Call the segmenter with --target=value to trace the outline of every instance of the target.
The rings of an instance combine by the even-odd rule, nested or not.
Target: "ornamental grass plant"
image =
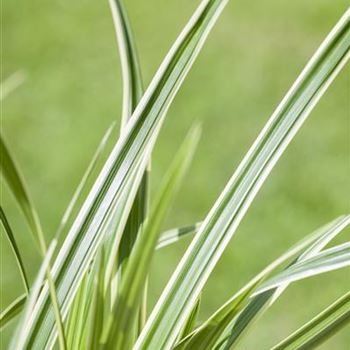
[[[23,293],[1,312],[1,330],[11,323],[17,324],[8,349],[39,349],[170,350],[223,350],[236,348],[263,314],[267,313],[291,284],[301,283],[308,278],[343,268],[345,280],[350,262],[350,241],[340,235],[350,225],[350,215],[341,215],[328,223],[321,222],[318,228],[278,256],[271,257],[268,265],[237,290],[205,320],[198,317],[201,306],[206,302],[203,290],[214,269],[233,237],[259,191],[284,152],[335,78],[340,74],[350,57],[350,8],[341,16],[273,112],[214,203],[203,219],[190,225],[162,232],[162,225],[181,185],[191,174],[190,166],[201,134],[201,124],[194,124],[172,158],[168,169],[154,196],[150,196],[150,182],[152,178],[152,154],[169,108],[211,31],[229,0],[202,0],[171,47],[148,86],[144,84],[132,30],[125,6],[121,0],[109,0],[117,40],[123,77],[123,92],[120,135],[114,140],[116,126],[113,121],[104,135],[62,218],[53,239],[47,243],[39,216],[13,153],[1,135],[1,173],[7,190],[11,192],[32,233],[42,262],[34,280],[28,277],[26,260],[17,242],[17,235],[6,213],[6,203],[1,203],[0,215],[3,233],[11,246],[23,283]],[[350,290],[338,298],[293,333],[283,335],[273,349],[309,349],[319,345],[342,329],[350,319]],[[157,251],[189,237],[187,248],[152,309],[148,309],[148,291],[152,278],[152,260]],[[3,99],[22,77],[18,76],[2,83]],[[247,265],[252,257],[247,251]],[[111,151],[107,144],[113,144]]]

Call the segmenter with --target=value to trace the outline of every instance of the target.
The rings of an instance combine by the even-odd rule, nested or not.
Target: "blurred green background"
[[[18,70],[24,70],[26,82],[7,98],[2,107],[1,130],[21,167],[40,214],[48,240],[53,235],[65,208],[104,132],[113,120],[119,120],[121,105],[121,74],[108,1],[31,0],[3,0],[2,5],[2,80]],[[179,144],[194,121],[201,120],[203,127],[203,134],[194,163],[164,228],[188,224],[202,219],[210,208],[271,113],[327,33],[348,6],[347,0],[289,1],[274,0],[260,1],[235,0],[228,5],[174,102],[156,147],[152,165],[152,188],[156,189]],[[337,216],[350,211],[350,86],[350,70],[348,65],[325,95],[266,182],[210,279],[205,290],[201,316],[202,320],[264,266],[301,237]],[[350,288],[349,269],[293,284],[251,330],[250,335],[240,344],[240,349],[266,349],[295,329]],[[170,46],[198,3],[194,0],[163,1],[159,0],[138,1],[132,0],[126,3],[137,40],[145,84],[149,82]],[[4,185],[1,192],[3,203],[25,256],[32,278],[40,261],[29,232],[7,189]],[[20,278],[8,244],[1,235],[1,308],[5,306],[22,292]],[[151,282],[151,303],[155,301],[189,241],[159,252],[154,261]],[[349,327],[324,345],[324,349],[346,349],[350,341]],[[1,334],[2,348],[7,345],[13,326]],[[342,235],[344,240],[349,230]]]

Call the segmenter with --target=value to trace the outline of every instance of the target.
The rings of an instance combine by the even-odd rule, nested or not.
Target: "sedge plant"
[[[200,322],[197,316],[202,301],[201,292],[251,204],[275,165],[322,96],[350,58],[350,8],[345,12],[319,47],[267,122],[203,221],[161,233],[162,224],[190,164],[200,136],[200,126],[194,125],[180,147],[154,197],[150,201],[149,188],[151,155],[170,106],[214,25],[229,0],[203,0],[198,7],[168,52],[148,87],[144,89],[136,47],[126,10],[121,0],[109,0],[121,61],[123,81],[123,101],[120,136],[105,160],[106,144],[110,142],[114,124],[107,130],[63,217],[52,242],[46,244],[37,212],[13,155],[1,136],[1,173],[34,235],[43,258],[41,266],[34,281],[28,279],[25,262],[4,209],[0,208],[1,225],[15,256],[25,291],[1,312],[0,328],[5,328],[11,321],[16,323],[15,331],[8,348],[14,350],[71,349],[136,350],[223,350],[235,348],[254,322],[273,305],[291,283],[350,265],[350,241],[335,245],[331,243],[350,223],[350,215],[341,216],[315,230],[278,257],[237,291],[206,320]],[[350,319],[350,293],[349,291],[292,334],[281,340],[273,349],[310,349],[320,344],[347,324]],[[152,310],[147,310],[148,277],[152,274],[151,263],[156,251],[176,242],[186,236],[192,236],[192,240]],[[2,99],[16,85],[13,80],[2,85]]]

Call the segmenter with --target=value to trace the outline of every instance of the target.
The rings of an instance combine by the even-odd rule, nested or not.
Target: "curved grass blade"
[[[161,249],[173,244],[186,237],[197,233],[200,223],[196,223],[196,224],[186,226],[178,228],[174,228],[166,231],[161,234],[157,244],[156,249]],[[144,312],[142,313],[145,313],[145,309]]]
[[[0,331],[1,331],[9,324],[11,320],[19,314],[22,310],[24,306],[27,299],[27,294],[23,294],[17,298],[7,307],[1,312],[0,317]]]
[[[350,10],[348,10],[334,28],[314,55],[276,110],[253,145],[201,226],[198,232],[170,280],[150,316],[135,346],[135,350],[140,350],[161,348],[165,350],[171,348],[177,337],[182,326],[204,285],[260,188],[276,163],[323,94],[348,60],[350,55],[349,51],[350,43]]]
[[[1,171],[5,178],[23,213],[32,232],[34,237],[40,248],[41,252],[46,252],[46,245],[38,215],[31,199],[27,190],[26,191],[25,183],[19,171],[17,166],[6,145],[2,136],[0,136],[1,156]]]
[[[173,349],[179,350],[184,349],[188,350],[193,349],[203,350],[214,346],[234,319],[241,311],[249,301],[250,297],[262,280],[266,278],[269,274],[288,260],[303,251],[299,256],[298,260],[302,257],[307,256],[307,253],[317,252],[320,250],[340,233],[346,226],[350,224],[350,216],[343,216],[336,219],[307,236],[275,260],[264,269],[223,305],[206,321],[191,334],[187,337],[180,341],[178,345]]]
[[[237,319],[233,321],[229,328],[230,331],[226,341],[226,345],[223,349],[229,349],[238,342],[243,332],[247,332],[248,328],[257,317],[267,310],[272,305],[288,286],[288,283],[284,283],[279,287],[272,290],[269,290],[253,298],[250,302],[239,315]],[[339,218],[315,232],[315,236],[317,239],[296,259],[288,266],[291,266],[297,262],[301,262],[316,255],[350,224],[350,214]]]
[[[168,230],[160,235],[156,249],[160,249],[168,246],[190,235],[196,234],[201,224],[202,223],[197,223],[195,224],[186,226],[178,228],[176,228]]]
[[[0,207],[0,220],[7,237],[10,243],[10,245],[15,257],[20,273],[26,293],[28,294],[29,290],[28,279],[25,270],[22,258],[18,247],[14,236],[5,214],[1,206]]]
[[[350,292],[348,292],[314,318],[284,340],[272,348],[272,350],[290,350],[295,349],[304,350],[314,348],[319,345],[332,336],[350,322]]]
[[[245,287],[238,292],[206,321],[186,337],[185,337],[172,349],[177,350],[187,350],[191,349],[204,350],[213,348],[216,343],[231,321],[238,313],[242,309],[253,290],[254,290],[260,281],[258,278],[253,280]]]
[[[138,170],[144,172],[149,156],[159,132],[168,109],[183,81],[197,56],[226,1],[211,3],[205,1],[201,5],[170,50],[142,98],[100,174],[75,221],[54,264],[53,271],[58,292],[61,309],[64,317],[66,316],[72,301],[82,278],[104,237],[102,228],[107,226],[111,212],[127,212],[118,206],[118,199],[124,196],[127,180],[131,178],[131,173],[139,166]],[[50,348],[56,338],[56,334],[53,324],[52,310],[45,287],[35,310],[28,344],[36,349]],[[133,187],[138,188],[142,176],[133,183]],[[144,164],[142,157],[146,157]]]
[[[142,77],[136,46],[133,36],[132,31],[125,8],[121,0],[109,0],[109,2],[113,18],[119,52],[122,71],[123,85],[123,103],[121,125],[122,130],[126,125],[128,120],[134,111],[143,94]]]
[[[127,266],[124,276],[122,277],[120,290],[116,300],[113,305],[112,312],[107,324],[103,337],[103,349],[110,349],[123,350],[130,348],[133,340],[131,331],[134,327],[136,320],[144,284],[147,278],[152,258],[154,254],[159,234],[159,229],[169,209],[171,203],[190,164],[196,146],[199,138],[199,128],[197,127],[190,132],[175,158],[170,168],[150,216],[143,229],[142,228]]]
[[[134,111],[143,94],[142,77],[135,43],[125,8],[121,0],[109,0],[111,10],[115,28],[120,57],[122,71],[123,85],[123,103],[121,123],[121,133],[128,122],[128,120]],[[149,174],[150,169],[148,167],[141,182],[139,190],[136,196],[119,245],[118,237],[112,244],[108,266],[115,265],[118,272],[117,278],[119,281],[121,277],[136,239],[139,228],[146,218],[148,203]],[[119,283],[115,282],[111,283],[111,299],[115,297]],[[146,301],[144,301],[141,310],[146,310]]]
[[[139,188],[133,184],[139,183],[144,174],[144,166],[149,159],[150,153],[153,146],[152,144],[148,147],[148,153],[141,159],[133,172],[127,180],[126,184],[125,184],[118,203],[115,207],[115,210],[110,214],[111,219],[109,224],[106,227],[107,238],[111,240],[106,242],[106,245],[109,250],[107,253],[107,257],[105,279],[105,293],[107,293],[110,286],[115,280],[115,273],[118,273],[116,262],[117,254],[118,240],[124,231],[125,225],[129,217],[129,214],[133,204],[135,196]],[[113,285],[110,290],[113,292]],[[153,143],[155,141],[155,137],[152,142]]]
[[[294,264],[279,274],[264,283],[253,295],[254,296],[287,283],[291,283],[306,278],[345,267],[350,265],[350,242],[348,242],[343,244],[330,248],[308,259],[303,260]]]

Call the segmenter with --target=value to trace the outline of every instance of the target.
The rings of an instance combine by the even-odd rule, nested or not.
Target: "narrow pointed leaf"
[[[7,237],[9,241],[10,245],[15,257],[21,276],[26,293],[28,294],[29,290],[28,279],[25,270],[22,258],[14,236],[5,214],[1,206],[0,207],[0,220]]]
[[[123,83],[123,103],[121,129],[123,129],[126,125],[128,120],[134,111],[143,94],[142,79],[140,66],[135,42],[133,36],[132,31],[125,8],[121,0],[109,0],[109,2],[113,18],[119,52],[122,71]]]
[[[177,242],[188,235],[194,234],[199,226],[199,224],[195,224],[187,226],[184,227],[171,229],[166,231],[161,235],[157,245],[155,249],[161,249],[170,245]],[[2,330],[17,314],[21,312],[26,301],[27,295],[24,293],[13,302],[10,306],[1,312],[0,317],[0,330]],[[73,308],[71,313],[78,317],[78,310]],[[74,335],[74,328],[73,326],[72,331],[66,333],[72,334],[72,338]],[[68,349],[72,347],[69,344],[69,336],[67,336]]]
[[[1,312],[0,317],[0,331],[2,331],[10,322],[10,321],[14,318],[22,311],[25,304],[27,298],[27,294],[24,294],[19,297],[15,299],[12,303]]]
[[[128,122],[128,120],[134,111],[143,94],[141,71],[136,48],[131,28],[125,8],[121,0],[109,0],[115,28],[121,64],[123,81],[123,104],[121,122],[121,133]],[[141,182],[139,190],[137,193],[126,224],[120,243],[120,245],[117,237],[112,244],[112,249],[110,254],[108,266],[111,266],[112,261],[118,271],[117,281],[115,279],[111,285],[111,298],[113,299],[118,291],[117,290],[118,284],[116,283],[121,277],[136,239],[139,228],[146,218],[148,201],[149,173],[147,169]]]
[[[195,327],[200,308],[201,297],[199,297],[199,298],[195,304],[180,334],[179,339],[185,338],[192,332]]]

